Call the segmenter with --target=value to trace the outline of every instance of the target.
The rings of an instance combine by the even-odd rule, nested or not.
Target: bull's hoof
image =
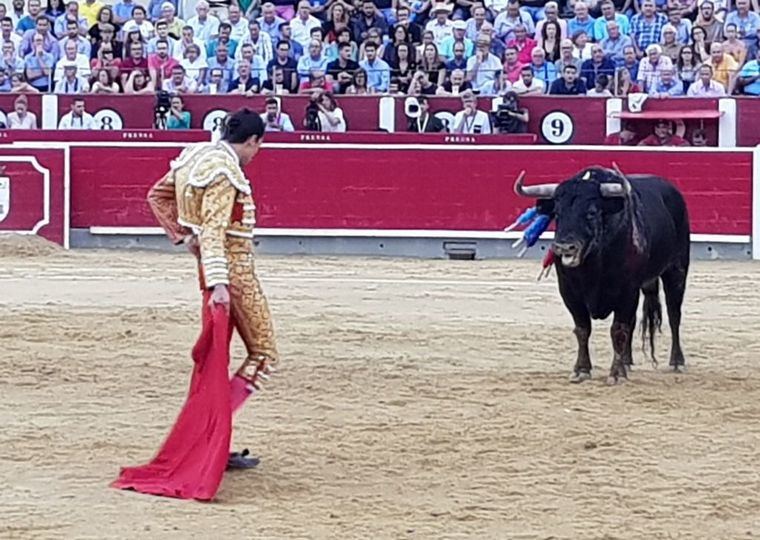
[[[580,372],[576,372],[571,375],[569,382],[576,384],[578,384],[591,379],[591,375],[589,372],[581,371]]]
[[[682,364],[678,364],[680,365],[671,365],[670,367],[673,373],[684,373],[686,370],[686,366]]]
[[[610,375],[607,379],[607,385],[612,386],[613,386],[624,383],[627,381],[627,377],[623,376],[624,377],[613,376],[615,375]]]

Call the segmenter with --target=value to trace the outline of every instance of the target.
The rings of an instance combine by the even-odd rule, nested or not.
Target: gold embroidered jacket
[[[237,155],[227,143],[222,141],[215,143],[198,143],[187,148],[172,162],[170,171],[150,190],[148,201],[155,215],[174,243],[181,243],[190,233],[198,236],[201,254],[201,266],[205,285],[208,289],[219,284],[229,285],[227,246],[230,237],[242,239],[252,239],[255,220],[255,208],[249,183],[240,167]]]

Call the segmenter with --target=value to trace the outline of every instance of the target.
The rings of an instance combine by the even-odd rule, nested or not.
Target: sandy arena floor
[[[119,252],[26,253],[6,246],[0,253],[0,538],[189,539],[297,538],[650,539],[760,539],[760,266],[749,263],[695,263],[687,294],[683,335],[690,370],[683,376],[665,372],[669,342],[667,331],[658,341],[662,367],[656,371],[636,347],[637,368],[628,384],[611,388],[603,384],[611,357],[607,323],[598,325],[594,338],[595,379],[578,387],[567,382],[576,350],[570,319],[559,299],[555,276],[537,285],[538,262],[465,262],[299,257],[258,259],[258,270],[272,305],[284,360],[269,389],[249,403],[235,422],[235,445],[251,447],[264,460],[258,470],[226,475],[217,504],[206,504],[145,496],[108,488],[121,466],[146,462],[159,446],[184,399],[190,369],[189,350],[197,335],[199,303],[190,255]]]

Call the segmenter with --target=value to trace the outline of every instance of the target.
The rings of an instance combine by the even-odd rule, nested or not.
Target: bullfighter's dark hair
[[[221,139],[232,144],[246,142],[250,137],[254,136],[258,139],[262,138],[264,134],[264,124],[258,113],[247,108],[243,108],[228,115],[225,120],[223,125]]]

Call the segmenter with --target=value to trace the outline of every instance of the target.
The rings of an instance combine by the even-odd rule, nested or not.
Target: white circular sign
[[[454,125],[454,121],[455,115],[450,112],[446,111],[439,111],[435,113],[434,112],[434,116],[440,120],[444,124],[445,131],[450,132]]]
[[[220,109],[213,109],[207,113],[203,120],[203,129],[209,131],[214,132],[218,132],[221,128],[222,122],[227,115],[228,111]]]
[[[103,130],[121,130],[123,127],[123,122],[119,113],[112,109],[100,109],[94,114],[94,118],[96,129]]]
[[[556,144],[564,144],[572,138],[574,130],[574,126],[572,118],[564,112],[555,111],[546,115],[543,119],[541,125],[541,131],[543,136],[549,143]]]

